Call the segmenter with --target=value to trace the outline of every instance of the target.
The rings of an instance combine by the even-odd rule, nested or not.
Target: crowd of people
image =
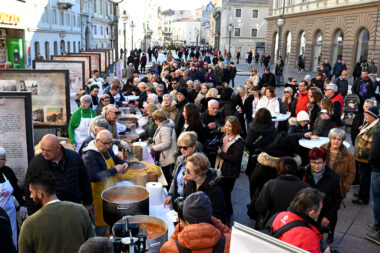
[[[113,153],[112,144],[122,149],[130,149],[129,145],[120,139],[119,134],[128,131],[126,127],[118,122],[122,107],[127,106],[141,113],[147,119],[139,138],[149,144],[152,157],[161,168],[168,184],[165,205],[174,205],[179,198],[184,199],[183,213],[172,237],[160,252],[177,252],[175,248],[200,249],[220,248],[228,253],[234,214],[232,192],[238,177],[244,172],[249,178],[249,189],[241,194],[250,194],[251,201],[247,206],[247,215],[254,220],[256,229],[265,229],[271,221],[273,236],[311,252],[329,252],[329,248],[321,249],[322,234],[327,232],[327,243],[332,244],[340,206],[355,179],[360,187],[353,204],[367,205],[372,197],[375,221],[367,226],[373,233],[366,234],[368,239],[380,244],[379,190],[380,138],[379,112],[376,103],[378,82],[364,68],[349,90],[346,70],[340,66],[340,59],[332,69],[325,65],[317,76],[312,78],[307,74],[302,81],[290,76],[282,94],[278,94],[275,86],[282,83],[282,74],[277,67],[273,75],[268,62],[261,76],[255,67],[245,83],[234,88],[236,69],[232,61],[227,62],[218,54],[187,49],[178,50],[176,59],[169,51],[165,62],[154,61],[146,71],[143,65],[159,52],[148,49],[148,60],[143,53],[133,52],[125,72],[125,81],[113,79],[110,83],[95,70],[86,88],[88,94],[81,97],[79,107],[72,114],[68,129],[72,149],[64,148],[57,137],[50,134],[43,137],[39,145],[41,153],[30,161],[23,190],[19,188],[13,171],[5,165],[7,151],[0,147],[0,181],[19,202],[23,217],[29,216],[22,225],[18,245],[17,236],[15,206],[5,200],[10,206],[1,206],[8,214],[11,228],[10,248],[19,248],[19,252],[71,251],[57,242],[56,236],[71,238],[69,247],[78,247],[93,235],[104,236],[106,232],[100,193],[108,187],[115,184],[120,176],[128,171],[128,163]],[[344,126],[345,100],[349,95],[358,97],[357,111],[351,127],[353,153],[344,145],[347,135]],[[321,147],[307,149],[299,144],[300,139],[314,139],[328,136],[328,142]],[[61,234],[38,229],[39,225],[46,227],[51,223]],[[280,122],[272,121],[279,114],[288,116],[289,120]],[[85,211],[93,214],[94,232]],[[141,66],[141,73],[138,68],[133,57],[137,57]],[[75,217],[78,222],[68,220],[67,213]],[[284,64],[281,58],[277,60],[276,65]],[[247,156],[248,162],[245,167],[242,162]],[[194,231],[207,231],[195,236]],[[41,222],[46,215],[52,217]],[[59,219],[61,213],[66,219]],[[54,220],[53,213],[59,218]]]

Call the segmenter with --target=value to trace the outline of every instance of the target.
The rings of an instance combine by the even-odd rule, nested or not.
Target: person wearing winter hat
[[[201,190],[190,195],[185,199],[183,207],[183,214],[184,222],[180,222],[175,228],[174,232],[168,241],[164,244],[160,250],[160,252],[184,252],[184,248],[191,251],[208,252],[229,252],[231,233],[231,229],[212,216],[212,205],[208,196]]]
[[[354,151],[354,156],[358,166],[360,178],[359,179],[360,188],[358,194],[353,194],[358,198],[351,201],[355,204],[368,204],[370,195],[371,169],[370,165],[368,160],[372,144],[372,140],[373,134],[379,126],[379,111],[377,107],[373,106],[366,110],[364,115],[365,123],[360,127],[360,131],[358,135],[355,140]]]

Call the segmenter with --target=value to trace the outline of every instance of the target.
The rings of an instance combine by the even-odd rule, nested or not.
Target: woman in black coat
[[[184,191],[184,196],[185,198],[191,194],[198,191],[202,191],[207,194],[211,201],[212,205],[213,212],[213,216],[221,220],[225,225],[227,221],[226,217],[226,208],[223,191],[220,181],[220,179],[213,170],[209,169],[209,163],[208,158],[204,155],[200,153],[195,153],[187,158],[185,168],[185,174],[184,179],[186,183]]]
[[[266,148],[269,144],[273,142],[277,135],[277,131],[272,121],[271,114],[266,108],[260,108],[256,113],[253,122],[249,124],[249,128],[247,133],[247,137],[245,140],[245,146],[249,152],[249,159],[246,171],[247,176],[251,175],[256,165],[256,161],[257,157],[256,152]]]
[[[340,183],[340,179],[336,172],[331,169],[326,163],[327,153],[324,148],[314,148],[310,150],[309,155],[310,164],[303,169],[299,171],[299,175],[302,180],[310,185],[310,187],[315,188],[325,194],[325,196],[322,209],[318,219],[318,221],[322,228],[324,227],[328,232],[327,243],[332,243],[334,238],[334,232],[337,221],[337,214],[340,204],[341,200]]]
[[[223,138],[223,144],[217,151],[218,155],[216,159],[215,167],[218,173],[222,177],[221,181],[227,208],[227,219],[233,214],[233,209],[231,199],[231,194],[236,180],[239,176],[241,167],[242,157],[244,150],[244,143],[242,139],[239,134],[241,133],[241,127],[240,122],[238,118],[234,116],[229,116],[226,120],[225,126],[224,127],[225,135]]]
[[[294,138],[287,133],[283,132],[277,136],[274,142],[261,152],[257,159],[257,165],[250,177],[249,176],[250,184],[251,202],[248,213],[251,218],[256,218],[255,207],[256,200],[265,183],[271,179],[277,178],[277,163],[281,157],[288,156],[292,157],[296,161],[298,166],[302,165],[301,164],[301,158],[296,154],[297,150],[297,144]]]
[[[183,115],[185,119],[184,131],[193,131],[197,134],[198,140],[202,145],[206,143],[207,137],[206,132],[202,124],[202,120],[198,108],[195,104],[191,103],[188,104],[184,106]]]
[[[311,88],[308,92],[309,96],[309,102],[307,106],[307,113],[309,114],[310,122],[310,131],[313,131],[314,124],[318,116],[321,109],[319,105],[319,104],[323,97],[323,95],[320,91],[316,90],[312,91]]]
[[[286,211],[298,191],[304,188],[308,188],[308,184],[302,181],[295,175],[297,168],[297,163],[293,158],[289,157],[282,157],[277,163],[277,178],[270,180],[265,184],[260,192],[255,204],[255,208],[257,213],[265,216],[269,218],[274,214],[282,211]],[[257,225],[257,229],[264,229],[258,225]],[[265,224],[266,220],[263,220],[263,224]]]

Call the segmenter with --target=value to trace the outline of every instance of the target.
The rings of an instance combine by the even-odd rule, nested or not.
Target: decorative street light
[[[131,39],[132,45],[132,49],[131,49],[133,52],[133,30],[135,26],[134,22],[132,20],[130,26],[130,27],[132,31],[131,37],[132,35]]]
[[[114,31],[113,35],[115,36],[114,40],[115,54],[117,61],[119,58],[119,53],[118,36],[118,15],[117,17],[118,9],[119,9],[118,6],[120,3],[124,1],[125,0],[109,0],[112,4],[113,8],[114,18],[113,22],[114,24]]]
[[[284,16],[285,8],[285,0],[283,0],[282,7],[282,13],[278,18],[276,22],[276,26],[277,25],[279,29],[278,36],[278,41],[277,54],[277,58],[279,58],[281,50],[280,51],[281,46],[282,28],[285,24],[285,21],[283,17]],[[277,60],[276,58],[275,61]]]
[[[197,28],[195,28],[196,34],[196,48],[198,48],[198,41],[199,33],[199,29]]]
[[[127,57],[126,44],[126,25],[128,18],[128,17],[125,10],[124,9],[122,16],[121,14],[121,18],[123,22],[124,28],[123,26],[124,30],[123,32],[124,38],[124,68],[128,67],[127,66],[127,62],[126,61]]]
[[[228,63],[230,61],[231,57],[231,50],[230,52],[231,46],[231,34],[233,30],[233,28],[234,28],[232,24],[230,23],[228,27],[229,35],[229,42],[228,57],[227,55],[228,59]]]
[[[277,54],[277,58],[279,58],[281,50],[280,51],[281,45],[282,29],[283,25],[284,27],[285,21],[283,18],[283,15],[280,15],[276,22],[276,26],[277,25],[279,29],[278,34],[278,41]],[[276,58],[275,60],[277,60]]]
[[[145,46],[144,44],[145,49],[144,50],[146,54],[147,52],[147,38],[151,39],[150,38],[153,32],[152,33],[152,29],[151,31],[149,27],[146,29],[144,29],[145,37],[144,36],[145,42],[144,41]]]

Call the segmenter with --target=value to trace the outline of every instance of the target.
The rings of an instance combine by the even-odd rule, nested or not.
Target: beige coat
[[[167,117],[173,121],[175,121],[176,117],[178,113],[178,108],[176,106],[174,100],[171,105],[168,107],[164,106],[163,102],[161,105],[161,108],[165,113]]]
[[[167,119],[157,129],[153,137],[154,145],[152,146],[155,152],[160,152],[159,163],[159,167],[164,167],[174,163],[175,161],[174,154],[177,147],[175,127],[175,123],[171,120]]]

